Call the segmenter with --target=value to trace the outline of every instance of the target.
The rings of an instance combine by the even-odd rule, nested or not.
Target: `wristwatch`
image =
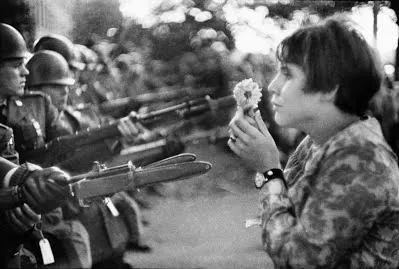
[[[285,187],[287,187],[283,172],[281,169],[275,168],[273,169],[267,170],[266,172],[262,173],[257,173],[254,181],[256,189],[261,189],[265,183],[266,183],[276,178],[281,178],[279,179],[283,180]]]

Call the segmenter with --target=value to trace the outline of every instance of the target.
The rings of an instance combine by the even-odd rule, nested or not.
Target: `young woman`
[[[285,170],[281,170],[277,148],[258,111],[253,119],[239,110],[230,124],[232,138],[228,142],[229,147],[257,172],[255,183],[260,190],[262,240],[265,249],[277,268],[397,268],[399,261],[399,176],[397,158],[385,141],[378,120],[365,115],[370,100],[379,89],[381,82],[380,68],[372,49],[350,21],[344,18],[335,16],[327,19],[318,25],[302,28],[283,40],[276,51],[280,65],[279,72],[269,86],[277,124],[283,127],[297,128],[307,134],[287,163]]]

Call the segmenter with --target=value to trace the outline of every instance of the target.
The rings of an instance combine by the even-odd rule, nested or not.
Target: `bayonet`
[[[79,199],[101,196],[106,196],[120,191],[137,189],[146,186],[161,183],[183,180],[199,176],[209,171],[212,166],[209,162],[199,161],[191,161],[179,163],[169,163],[169,161],[164,161],[165,165],[157,164],[151,167],[141,168],[143,167],[135,168],[131,161],[128,164],[112,168],[108,168],[98,171],[76,176],[71,178],[72,183],[70,187],[72,195]],[[182,157],[183,159],[189,156],[189,155]],[[179,156],[176,160],[180,161]]]

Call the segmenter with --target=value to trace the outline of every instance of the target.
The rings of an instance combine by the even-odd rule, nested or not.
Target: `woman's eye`
[[[280,73],[286,77],[291,77],[291,73],[289,69],[285,66],[282,66],[280,69]]]
[[[23,62],[18,62],[15,64],[15,68],[22,68],[23,64]]]
[[[291,73],[287,70],[282,70],[281,72],[284,76],[289,78],[290,76],[291,78]]]

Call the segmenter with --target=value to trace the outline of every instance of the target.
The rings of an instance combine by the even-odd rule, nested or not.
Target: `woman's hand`
[[[236,115],[229,124],[231,137],[228,142],[229,147],[245,162],[247,166],[258,172],[264,172],[267,170],[274,168],[280,168],[279,153],[278,149],[273,138],[270,134],[260,114],[259,110],[255,112],[254,118],[245,115],[243,109],[238,109]]]

